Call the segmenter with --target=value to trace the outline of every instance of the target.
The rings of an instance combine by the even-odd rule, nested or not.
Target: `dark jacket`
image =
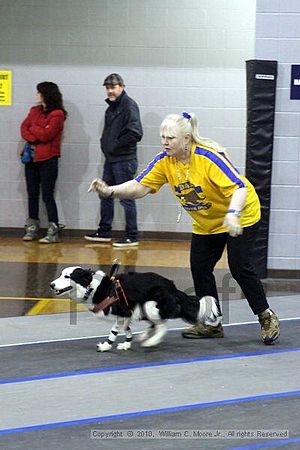
[[[124,90],[119,97],[113,102],[108,99],[105,99],[109,106],[105,113],[105,120],[104,127],[100,141],[101,143],[101,148],[108,162],[113,162],[129,160],[136,158],[137,143],[141,140],[143,133],[139,110],[138,106],[134,100],[129,97]]]
[[[60,150],[65,117],[63,110],[54,110],[48,113],[45,112],[41,106],[35,106],[31,108],[29,113],[21,125],[21,135],[27,142],[35,144],[34,161],[35,162],[47,160],[56,156],[60,157]]]

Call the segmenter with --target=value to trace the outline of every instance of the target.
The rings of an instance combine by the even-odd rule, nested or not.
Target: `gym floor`
[[[24,242],[20,238],[0,237],[0,359],[1,363],[0,382],[0,447],[6,450],[19,449],[33,450],[132,449],[241,449],[300,449],[300,415],[298,403],[300,396],[300,316],[299,312],[300,280],[263,280],[271,308],[275,310],[281,321],[281,338],[274,346],[265,346],[260,340],[259,326],[240,290],[228,272],[225,254],[215,270],[224,317],[225,337],[221,339],[193,340],[183,339],[180,334],[186,324],[178,320],[168,321],[169,332],[164,341],[157,348],[143,349],[135,339],[131,351],[112,350],[106,353],[96,353],[96,344],[107,336],[113,322],[97,319],[81,305],[77,305],[67,299],[54,299],[48,284],[66,267],[78,265],[83,267],[108,271],[113,260],[117,258],[121,260],[121,270],[154,271],[175,281],[177,288],[193,293],[189,264],[189,242],[141,241],[137,249],[114,249],[111,245],[88,242],[80,238],[64,239],[63,243],[48,245]],[[134,337],[148,325],[142,321],[133,324]]]

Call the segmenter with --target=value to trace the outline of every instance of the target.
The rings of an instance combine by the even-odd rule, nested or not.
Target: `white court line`
[[[17,346],[21,346],[39,344],[50,343],[80,340],[86,339],[101,338],[105,338],[108,336],[109,332],[103,335],[74,337],[68,338],[48,340],[38,341],[32,341],[19,343],[5,344],[0,345],[0,348],[12,347]],[[223,327],[246,325],[255,323],[259,325],[258,321],[249,321],[247,322],[233,323],[227,324],[223,324]],[[280,319],[280,322],[299,320],[300,316],[291,318]],[[168,331],[177,331],[182,330],[186,328],[186,327],[169,328]],[[137,335],[143,332],[143,331],[134,332],[131,334]],[[124,334],[120,332],[118,336],[122,336]]]

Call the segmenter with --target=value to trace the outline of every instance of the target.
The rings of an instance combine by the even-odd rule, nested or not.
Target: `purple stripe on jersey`
[[[225,158],[223,159],[227,159],[226,160],[234,169],[238,174],[240,174],[239,170],[236,168],[228,158],[224,152],[217,152],[219,153]]]
[[[134,179],[139,182],[152,170],[152,169],[157,162],[167,156],[167,154],[165,150],[157,155],[156,156],[141,173]]]
[[[243,188],[246,187],[245,183],[239,178],[236,175],[224,162],[221,158],[220,158],[214,153],[204,148],[198,147],[197,146],[195,150],[195,154],[196,154],[206,157],[219,167],[220,170],[233,182],[237,184],[239,188]]]

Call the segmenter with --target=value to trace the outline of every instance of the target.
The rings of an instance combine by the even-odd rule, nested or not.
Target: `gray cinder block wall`
[[[299,163],[300,155],[300,100],[290,100],[290,81],[292,64],[300,64],[300,2],[296,0],[257,0],[255,58],[260,59],[278,60],[278,72],[273,159],[270,226],[268,265],[270,269],[300,270],[300,171]]]
[[[127,92],[137,101],[140,106],[145,135],[139,146],[139,170],[160,150],[159,124],[166,115],[173,112],[192,111],[199,116],[201,134],[215,138],[226,146],[238,168],[244,172],[246,111],[245,60],[254,58],[255,0],[87,0],[83,2],[78,0],[0,0],[0,69],[13,70],[13,106],[0,108],[0,150],[1,154],[0,179],[0,227],[23,227],[26,216],[26,198],[23,168],[16,155],[22,146],[18,126],[35,101],[36,83],[46,80],[56,82],[62,90],[69,117],[66,123],[57,189],[57,198],[61,222],[65,223],[69,229],[95,229],[99,219],[99,202],[96,194],[87,194],[88,183],[102,172],[103,159],[99,147],[99,137],[103,124],[105,92],[101,82],[109,72],[120,72],[125,79]],[[180,224],[176,223],[178,205],[165,186],[159,194],[138,201],[139,230],[152,231],[188,232],[192,229],[189,217],[185,213]],[[116,202],[115,230],[123,229],[123,210]],[[46,225],[45,210],[41,209],[42,224]]]

